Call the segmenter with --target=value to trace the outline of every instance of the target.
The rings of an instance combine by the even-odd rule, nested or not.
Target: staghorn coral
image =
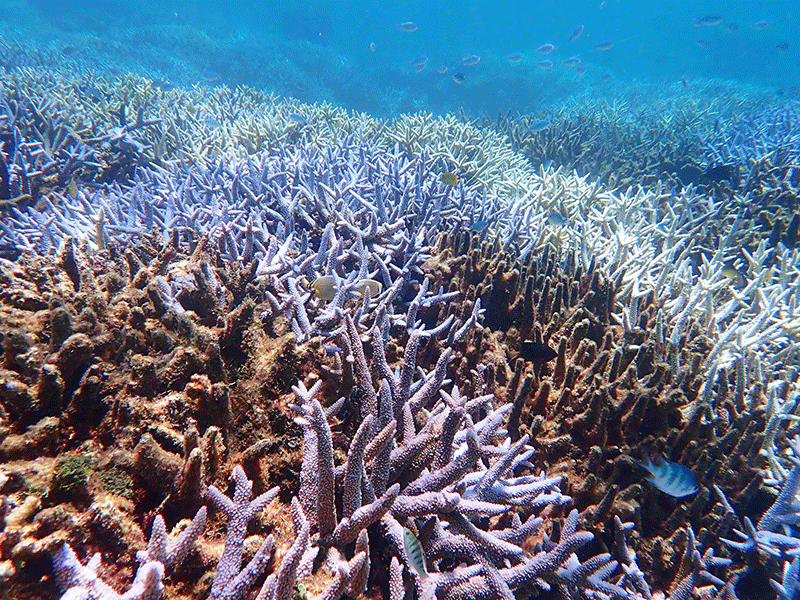
[[[733,136],[720,134],[720,125],[740,114],[758,114],[774,102],[763,90],[735,87],[724,80],[697,81],[691,91],[675,86],[654,86],[647,81],[621,89],[611,98],[587,97],[560,102],[546,112],[552,124],[543,131],[531,131],[528,126],[540,116],[501,114],[493,126],[509,137],[515,147],[535,166],[551,163],[599,180],[612,189],[622,191],[632,186],[652,190],[659,182],[687,186],[691,183],[713,193],[724,189],[719,183],[726,180],[736,190],[744,176],[730,158],[712,154],[707,145],[712,140],[726,145]],[[708,167],[724,165],[732,168],[715,172]],[[481,122],[489,126],[488,119]]]
[[[205,508],[201,508],[186,528],[177,536],[170,540],[167,535],[163,519],[159,516],[154,520],[152,534],[146,550],[138,552],[136,558],[140,564],[130,590],[123,595],[118,594],[98,576],[97,572],[101,567],[101,554],[95,554],[85,566],[79,562],[76,555],[68,544],[64,544],[52,555],[53,569],[57,584],[63,593],[62,599],[87,599],[110,600],[120,598],[135,600],[143,600],[160,597],[163,587],[162,582],[165,572],[165,567],[178,564],[187,556],[205,527],[206,513]]]

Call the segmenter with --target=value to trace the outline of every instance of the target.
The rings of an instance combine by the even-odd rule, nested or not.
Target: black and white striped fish
[[[651,460],[649,454],[645,453],[644,461],[637,461],[637,464],[649,472],[651,476],[645,478],[659,490],[673,497],[679,498],[695,494],[699,489],[699,485],[693,472],[688,468],[680,464],[666,460],[661,455],[656,455],[656,465]]]

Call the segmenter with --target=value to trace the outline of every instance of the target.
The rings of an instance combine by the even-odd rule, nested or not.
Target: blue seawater
[[[763,88],[780,96],[797,96],[800,83],[800,42],[794,33],[800,28],[800,2],[779,0],[677,1],[612,0],[331,2],[319,0],[255,2],[166,1],[161,2],[78,0],[0,1],[0,34],[3,40],[60,50],[87,69],[136,72],[177,86],[205,82],[204,73],[218,74],[218,84],[252,86],[308,102],[322,101],[384,117],[421,109],[438,114],[464,111],[468,116],[496,115],[500,110],[529,114],[572,100],[613,98],[644,86],[698,88],[698,94],[714,93],[698,82],[717,79]],[[422,53],[430,58],[422,70],[412,62]],[[569,37],[579,24],[585,26],[580,36],[570,44]],[[555,49],[545,57],[535,50],[548,43]],[[478,64],[462,64],[463,57],[480,56]],[[581,60],[579,67],[561,64],[574,56]],[[603,41],[614,44],[607,51],[597,48]],[[539,60],[550,60],[554,67],[538,66]]]

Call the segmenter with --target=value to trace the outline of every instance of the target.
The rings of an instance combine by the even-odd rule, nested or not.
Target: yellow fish
[[[460,178],[456,173],[450,172],[445,172],[440,175],[440,180],[446,185],[454,187],[458,185]]]
[[[744,286],[746,282],[744,275],[740,271],[730,265],[722,269],[722,275],[727,278],[733,280],[731,281],[735,284],[733,285]]]
[[[383,286],[381,282],[371,279],[363,279],[356,283],[354,288],[361,293],[363,298],[364,290],[368,289],[370,294],[370,298],[376,298],[382,292]]]
[[[330,275],[324,275],[316,279],[310,284],[309,288],[318,299],[329,301],[334,299],[337,289],[334,277]],[[358,292],[363,296],[364,290],[369,288],[370,297],[375,298],[382,292],[383,286],[381,282],[371,279],[364,278],[357,282],[353,287]]]
[[[310,288],[314,293],[317,298],[328,301],[332,300],[335,296],[336,292],[336,287],[334,278],[330,275],[324,275],[316,279],[311,283]]]

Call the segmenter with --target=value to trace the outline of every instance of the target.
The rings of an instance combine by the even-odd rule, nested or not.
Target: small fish
[[[311,283],[310,288],[314,293],[317,298],[328,301],[333,300],[336,294],[336,284],[333,276],[329,275],[324,275],[316,279]]]
[[[163,91],[168,91],[176,88],[175,84],[163,79],[158,79],[153,81],[153,86]]]
[[[401,31],[410,33],[416,31],[418,28],[417,24],[412,21],[406,21],[406,22],[399,24],[398,27]]]
[[[536,49],[537,54],[546,55],[552,52],[555,48],[553,44],[549,43],[544,43]]]
[[[546,59],[542,60],[540,60],[535,63],[536,66],[542,69],[547,70],[552,69],[553,65],[553,61]]]
[[[459,72],[457,72],[453,74],[452,78],[454,82],[458,84],[462,84],[466,82],[466,77],[463,73]]]
[[[728,33],[735,33],[739,28],[738,24],[734,22],[730,22],[725,25],[724,28]]]
[[[98,102],[104,99],[108,100],[111,96],[111,94],[106,94],[93,85],[90,84],[80,89],[85,97],[93,101],[94,102]]]
[[[567,43],[572,43],[580,37],[584,30],[584,24],[579,24],[573,31],[570,36]]]
[[[751,25],[751,28],[755,30],[762,30],[766,28],[770,23],[771,22],[767,19],[763,19],[761,20],[756,22]]]
[[[645,478],[658,489],[663,492],[676,498],[680,498],[694,494],[699,490],[699,485],[693,472],[688,468],[678,463],[668,461],[660,455],[656,455],[656,465],[651,461],[650,456],[646,453],[643,461],[636,461],[638,465],[648,471],[651,476]]]
[[[375,298],[380,295],[383,289],[383,285],[381,282],[371,279],[364,278],[360,280],[354,285],[354,289],[360,293],[363,298],[364,290],[369,290],[370,298]]]
[[[604,40],[594,45],[594,49],[601,51],[605,51],[611,49],[615,43],[611,40]]]
[[[221,127],[221,126],[220,122],[213,117],[209,116],[203,119],[203,123],[208,127],[212,129],[217,129]]]
[[[95,242],[99,250],[105,250],[105,238],[106,240],[104,224],[105,226],[104,210],[101,206],[97,213],[95,224]]]
[[[323,345],[322,347],[325,352],[329,355],[341,354],[342,350],[342,349],[338,347],[334,346]]]
[[[201,77],[207,82],[215,82],[220,80],[221,76],[213,70],[206,68],[201,73]]]
[[[412,66],[416,68],[420,66],[424,68],[427,63],[429,59],[427,55],[423,54],[420,54],[410,61],[409,61]]]
[[[726,266],[721,272],[723,276],[731,280],[734,285],[738,287],[743,287],[747,284],[744,274],[733,266]]]
[[[369,48],[372,53],[375,53],[377,50],[377,46],[376,42],[372,41],[369,45]]]
[[[693,20],[693,24],[696,26],[714,27],[722,23],[722,16],[717,14],[709,14],[702,17]]]
[[[611,80],[612,76],[610,73],[607,72],[602,75],[601,79],[606,82]]]
[[[782,53],[786,52],[789,48],[789,44],[788,43],[784,41],[777,44],[776,47],[777,50]]]
[[[473,66],[479,63],[481,59],[478,55],[473,54],[463,57],[459,63],[464,66]]]
[[[445,184],[449,186],[453,187],[457,186],[460,180],[459,175],[453,172],[445,172],[440,175],[440,180]]]
[[[437,68],[437,73],[442,74],[446,74],[448,70],[448,68],[446,65],[442,64]]]
[[[288,115],[288,120],[297,125],[303,126],[308,124],[307,118],[302,114],[298,112],[293,112]]]
[[[520,347],[520,356],[526,360],[536,363],[545,363],[550,361],[559,356],[557,352],[545,344],[533,341],[522,341]]]
[[[568,67],[574,67],[578,66],[581,62],[580,58],[576,56],[574,56],[562,61],[562,63],[561,64]]]
[[[421,579],[426,579],[428,576],[424,552],[419,541],[413,532],[406,527],[403,527],[404,539],[404,548],[410,563]]]
[[[705,48],[711,45],[711,41],[707,39],[697,39],[696,42],[697,45],[702,48]]]
[[[681,80],[682,85],[684,88],[688,88],[688,81],[686,75],[682,75]]]
[[[544,118],[534,122],[530,124],[526,127],[527,130],[533,132],[540,132],[545,130],[549,128],[552,123],[550,119]]]
[[[567,225],[566,219],[559,213],[554,211],[548,214],[546,218],[549,224],[553,226],[557,226],[562,227]]]
[[[575,67],[574,70],[575,73],[580,76],[584,75],[587,71],[587,67],[581,64]]]
[[[507,60],[512,63],[518,63],[523,59],[523,55],[520,53],[513,53],[506,56],[506,60]]]
[[[77,185],[74,179],[71,179],[66,189],[66,194],[71,197],[75,199],[77,192]]]
[[[481,221],[478,221],[470,227],[469,231],[479,233],[486,229],[488,225],[488,222],[484,220],[479,220]]]
[[[68,45],[69,46],[64,46],[61,50],[61,54],[64,56],[70,56],[78,52],[80,48],[76,46]]]

